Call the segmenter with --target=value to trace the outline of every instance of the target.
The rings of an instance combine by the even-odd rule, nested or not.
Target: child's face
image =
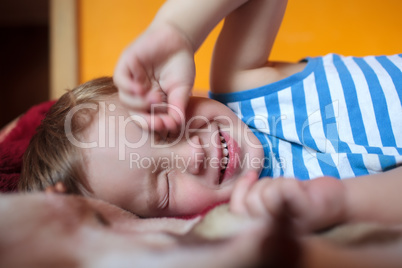
[[[260,172],[263,160],[263,152],[261,144],[244,123],[228,108],[222,104],[210,99],[191,97],[186,114],[186,125],[179,134],[152,133],[140,127],[143,122],[139,116],[130,116],[120,103],[117,97],[113,97],[104,104],[100,103],[100,112],[89,128],[85,140],[92,148],[84,149],[87,158],[87,169],[88,181],[94,192],[95,196],[144,217],[190,215],[199,213],[208,207],[220,202],[228,201],[236,180],[250,170]]]

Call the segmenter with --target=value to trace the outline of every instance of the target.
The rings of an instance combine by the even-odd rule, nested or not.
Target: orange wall
[[[402,52],[402,21],[401,17],[402,1],[398,0],[343,0],[289,0],[288,8],[271,56],[272,60],[296,61],[305,56],[323,55],[332,52],[340,53],[346,55],[389,54]],[[164,0],[79,0],[79,23],[80,83],[104,75],[112,75],[115,64],[122,50],[147,27],[157,10]],[[196,61],[197,75],[194,88],[203,89],[208,89],[209,64],[214,41],[218,35],[219,25],[205,42],[196,55]]]

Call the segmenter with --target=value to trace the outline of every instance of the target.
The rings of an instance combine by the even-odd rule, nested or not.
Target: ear
[[[55,185],[46,187],[45,192],[48,193],[57,193],[61,194],[66,192],[66,188],[64,184],[61,182],[57,182]]]

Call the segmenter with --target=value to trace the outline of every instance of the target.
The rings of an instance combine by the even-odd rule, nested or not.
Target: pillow
[[[50,108],[56,101],[48,101],[32,107],[24,114],[12,122],[0,131],[0,192],[13,192],[17,191],[17,187],[20,176],[22,163],[22,157],[28,146],[30,140],[41,122]]]

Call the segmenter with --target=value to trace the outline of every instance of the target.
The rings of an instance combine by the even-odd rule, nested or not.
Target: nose
[[[182,144],[178,145],[180,147],[177,151],[177,155],[179,160],[177,164],[176,162],[177,167],[181,169],[181,172],[186,172],[195,175],[199,174],[202,169],[204,168],[204,164],[206,160],[205,157],[205,153],[200,137],[197,135],[195,135],[190,138],[184,139]]]

